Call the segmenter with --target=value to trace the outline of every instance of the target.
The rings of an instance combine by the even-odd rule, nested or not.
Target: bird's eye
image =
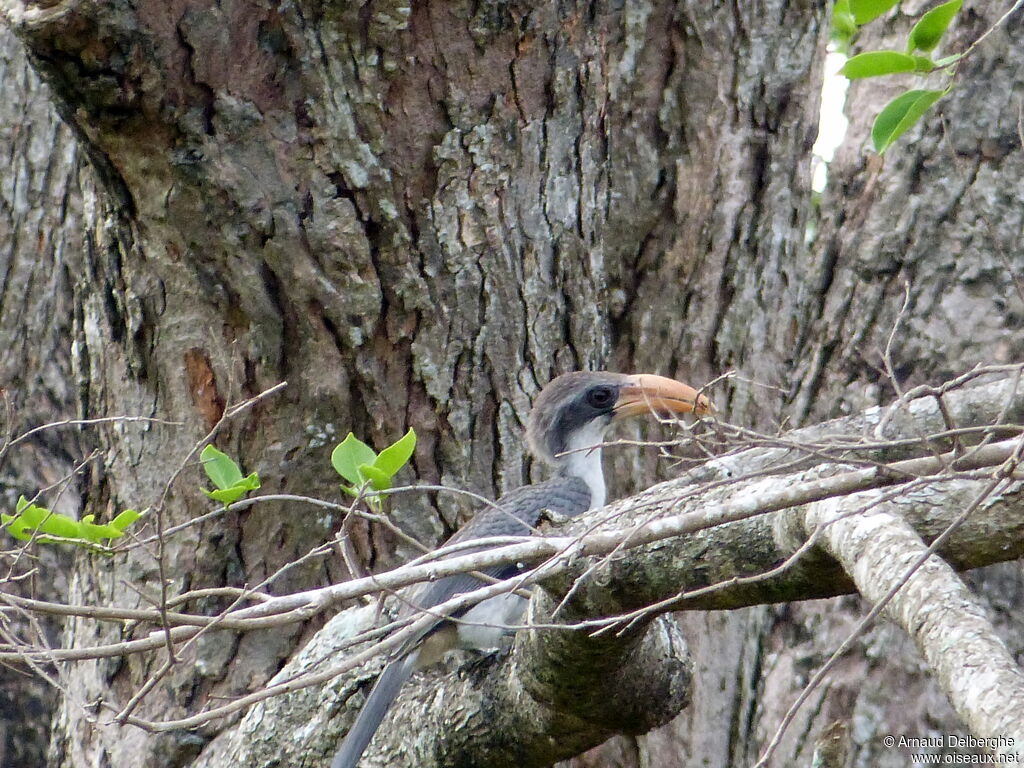
[[[588,404],[594,408],[603,409],[611,407],[614,403],[615,399],[615,394],[612,388],[604,386],[596,387],[589,390],[586,397]]]

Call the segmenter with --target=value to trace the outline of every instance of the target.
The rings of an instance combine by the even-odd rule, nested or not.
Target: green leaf
[[[939,68],[946,67],[957,62],[964,56],[961,52],[957,54],[953,54],[939,59],[934,62],[934,67]]]
[[[96,547],[91,545],[99,543],[101,539],[112,539],[121,537],[125,528],[139,518],[140,514],[132,510],[125,510],[109,524],[93,524],[94,515],[85,515],[80,521],[30,503],[22,496],[17,503],[15,516],[0,514],[0,518],[13,537],[23,540],[30,540],[35,536],[36,540],[43,543],[72,543],[86,546],[93,550],[108,553],[102,546]]]
[[[203,489],[203,492],[210,498],[221,503],[226,507],[240,498],[245,494],[246,490],[239,486],[233,486],[226,489],[219,489],[211,490]]]
[[[936,64],[928,56],[915,55],[917,56],[913,56],[915,63],[915,71],[919,73],[927,73],[932,71],[936,68]]]
[[[91,542],[98,543],[102,538],[111,539],[122,537],[124,532],[115,527],[111,524],[104,524],[100,525],[89,522],[88,523],[83,520],[81,527],[81,537]]]
[[[28,526],[35,528],[42,522],[48,512],[46,509],[30,503],[26,500],[24,496],[21,496],[16,506],[17,513]]]
[[[66,516],[54,513],[47,509],[33,504],[22,507],[19,500],[20,516],[26,528],[55,536],[70,538],[82,538],[82,533],[81,523]]]
[[[118,514],[109,524],[109,525],[122,532],[129,526],[141,518],[142,513],[136,511],[131,509],[127,509]]]
[[[356,438],[350,431],[347,436],[333,451],[331,457],[331,462],[337,473],[354,485],[361,485],[366,478],[360,475],[358,467],[363,464],[373,464],[377,457],[376,452],[366,444]]]
[[[0,521],[11,535],[20,540],[26,541],[31,539],[31,534],[26,532],[27,527],[20,516],[4,514],[0,513]]]
[[[919,64],[914,56],[893,51],[873,51],[859,54],[849,59],[841,69],[839,73],[850,79],[857,79],[906,72],[911,72],[917,70]]]
[[[831,38],[838,46],[841,52],[845,53],[857,31],[857,25],[849,7],[849,0],[837,0],[833,7],[831,21]]]
[[[358,467],[358,471],[367,479],[375,490],[387,490],[392,486],[391,479],[391,475],[370,464],[363,464]]]
[[[208,497],[225,505],[226,507],[237,500],[250,491],[260,488],[261,484],[257,473],[255,472],[240,480],[230,487],[211,491],[203,489],[203,491]]]
[[[53,513],[50,513],[37,525],[30,524],[42,533],[65,538],[75,539],[84,537],[84,524],[64,515]]]
[[[849,0],[849,9],[857,25],[863,25],[880,16],[885,13],[895,5],[899,0]]]
[[[944,90],[911,90],[893,99],[875,119],[871,134],[875,150],[882,155],[890,145],[919,120],[932,105],[948,92]]]
[[[416,434],[411,427],[404,436],[380,452],[373,464],[374,468],[381,471],[389,478],[393,477],[409,460],[413,453],[416,443]]]
[[[950,0],[924,14],[911,30],[908,40],[907,51],[912,52],[916,50],[930,52],[936,47],[955,16],[960,11],[963,0]]]
[[[34,528],[26,520],[22,513],[29,509],[31,515],[31,510],[40,509],[31,504],[22,494],[16,503],[16,513],[14,516],[3,514],[0,518],[10,534],[20,540],[26,541],[31,540]]]
[[[242,480],[243,476],[239,466],[229,457],[211,444],[206,446],[201,453],[200,457],[205,471],[211,482],[219,489],[227,489],[233,487]]]
[[[203,489],[204,493],[210,498],[221,503],[226,507],[250,491],[258,489],[260,485],[258,473],[252,473],[244,478],[238,465],[231,458],[211,445],[206,445],[201,454],[204,470],[217,489],[212,491]]]

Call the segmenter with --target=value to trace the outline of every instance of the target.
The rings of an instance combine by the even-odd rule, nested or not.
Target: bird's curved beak
[[[639,374],[626,377],[626,383],[620,388],[619,397],[613,410],[615,420],[645,413],[662,414],[673,414],[694,413],[698,415],[705,415],[713,413],[715,409],[709,398],[688,385],[666,377],[650,374]]]

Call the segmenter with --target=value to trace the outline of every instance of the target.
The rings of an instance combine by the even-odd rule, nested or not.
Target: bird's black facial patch
[[[609,410],[614,406],[618,395],[617,388],[609,385],[600,385],[590,388],[585,394],[585,402],[596,411],[601,412]]]
[[[556,456],[566,450],[573,433],[584,427],[587,423],[600,420],[607,424],[610,419],[619,395],[619,386],[612,384],[597,384],[580,393],[564,407],[559,410],[556,428],[549,433],[551,454]]]
[[[561,375],[545,387],[534,404],[528,424],[527,436],[534,453],[547,462],[557,464],[565,461],[560,457],[575,440],[578,448],[580,430],[588,430],[585,440],[596,444],[616,413],[615,409],[623,387],[631,383],[631,378],[625,375],[606,372],[575,372]]]

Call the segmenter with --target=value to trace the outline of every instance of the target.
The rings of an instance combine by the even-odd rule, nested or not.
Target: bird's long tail
[[[346,735],[331,764],[331,768],[356,768],[358,762],[392,703],[403,685],[415,669],[419,650],[415,651],[389,664],[380,675],[373,687],[355,722]]]

